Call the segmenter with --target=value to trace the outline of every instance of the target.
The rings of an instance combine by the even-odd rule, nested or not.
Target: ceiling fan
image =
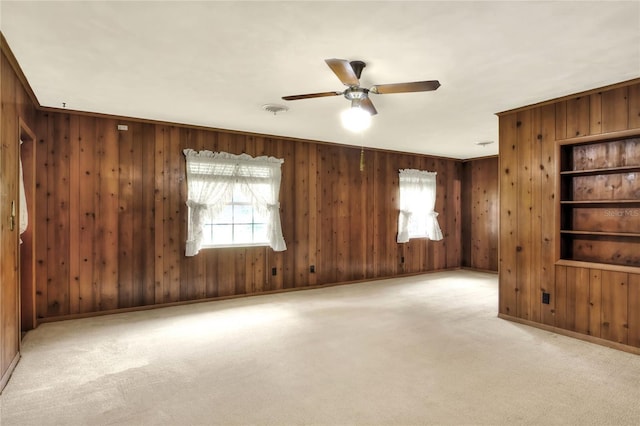
[[[349,86],[343,91],[333,91],[299,95],[285,96],[281,98],[286,101],[313,98],[343,95],[344,97],[352,102],[352,107],[359,107],[365,110],[371,115],[378,114],[369,96],[370,93],[379,94],[385,94],[415,92],[430,91],[436,90],[440,85],[439,81],[435,80],[390,84],[374,85],[368,89],[360,87],[359,79],[363,70],[366,66],[365,62],[357,60],[351,61],[340,59],[326,59],[325,61],[331,69],[345,86]]]

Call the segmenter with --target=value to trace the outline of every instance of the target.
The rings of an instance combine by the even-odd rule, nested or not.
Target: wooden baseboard
[[[20,353],[18,352],[10,364],[7,370],[2,376],[0,379],[0,393],[1,393],[8,382],[20,358]]]
[[[496,274],[497,276],[498,272],[497,270],[493,270],[478,268],[471,267],[465,266],[463,266],[459,269],[466,270],[479,272],[495,274]]]
[[[366,282],[430,274],[451,271],[462,269],[458,267],[449,268],[402,274],[391,276],[371,278],[306,286],[304,287],[286,288],[282,289],[265,291],[257,293],[233,295],[172,302],[108,310],[78,314],[71,314],[45,318],[37,318],[35,328],[41,324],[53,322],[86,318],[115,314],[141,311],[162,308],[187,305],[197,303],[202,303],[232,299],[259,296],[265,295],[317,289]]]
[[[637,355],[640,355],[640,348],[588,335],[536,322],[519,318],[500,313],[497,316],[502,319],[529,326],[573,338],[619,350]]]

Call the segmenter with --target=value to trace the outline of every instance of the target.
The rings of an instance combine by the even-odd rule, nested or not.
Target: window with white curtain
[[[441,240],[443,236],[437,220],[438,213],[435,212],[436,192],[436,172],[421,171],[414,169],[400,169],[399,174],[399,186],[400,210],[398,220],[398,230],[397,243],[406,243],[412,238],[427,238],[433,240]]]
[[[202,151],[198,152],[187,148],[184,152],[186,159],[188,221],[186,251],[186,256],[195,256],[201,248],[214,247],[262,245],[273,247],[273,251],[285,251],[286,246],[282,233],[279,209],[279,195],[281,179],[281,165],[284,160],[265,156],[254,158],[247,154],[236,155],[223,152]]]

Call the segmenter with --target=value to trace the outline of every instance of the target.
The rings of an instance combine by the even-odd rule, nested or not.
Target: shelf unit
[[[559,218],[560,260],[587,262],[633,267],[640,267],[640,132],[636,131],[564,140],[559,142],[559,190],[560,198],[558,204]]]

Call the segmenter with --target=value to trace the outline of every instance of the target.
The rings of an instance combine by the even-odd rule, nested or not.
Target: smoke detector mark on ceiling
[[[289,108],[283,105],[275,104],[266,104],[262,106],[262,108],[269,113],[273,113],[273,115],[276,115],[281,112],[285,112],[289,110]]]

